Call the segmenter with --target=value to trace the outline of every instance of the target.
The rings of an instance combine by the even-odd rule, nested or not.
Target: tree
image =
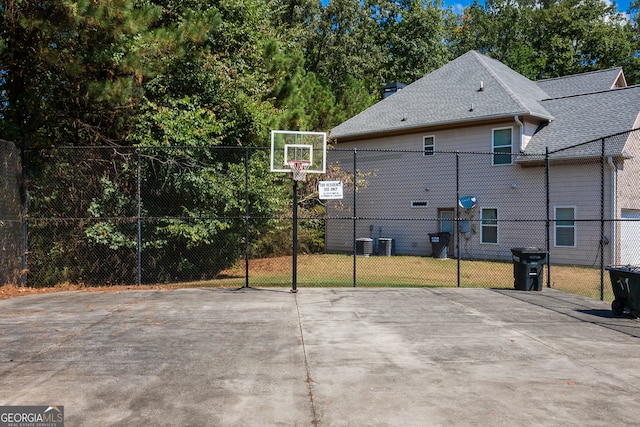
[[[382,36],[369,2],[354,2],[350,0],[335,0],[322,7],[318,16],[312,18],[303,39],[305,55],[305,69],[315,74],[321,82],[329,86],[337,101],[342,99],[353,80],[361,81],[369,94],[379,92],[384,83],[381,65],[386,63],[386,47],[380,43]]]
[[[264,150],[245,151],[242,147],[260,147],[267,144],[268,126],[279,115],[265,96],[268,78],[265,48],[274,42],[269,30],[260,24],[265,13],[264,4],[258,1],[250,3],[237,1],[220,4],[213,2],[197,2],[196,10],[174,6],[172,19],[182,21],[193,14],[213,16],[218,23],[196,44],[192,39],[182,54],[166,57],[165,72],[144,84],[145,95],[128,142],[140,148],[144,159],[141,170],[144,181],[141,198],[145,216],[160,219],[146,222],[144,233],[146,244],[143,255],[147,273],[170,280],[211,278],[236,261],[242,252],[245,235],[245,222],[237,220],[245,215],[245,161],[252,177],[262,177],[253,182],[248,195],[253,215],[267,218],[279,211],[286,198],[273,183],[274,178],[263,166],[266,162]],[[260,235],[269,225],[269,220],[256,220],[251,223],[251,235]],[[106,199],[94,201],[106,208]],[[224,146],[218,150],[210,146]]]
[[[484,8],[476,2],[465,10],[454,29],[449,29],[452,39],[451,48],[456,56],[474,48],[499,60],[527,77],[535,79],[561,76],[624,65],[633,81],[634,58],[638,56],[638,39],[634,36],[632,27],[614,7],[601,0],[556,0],[539,3],[534,1],[514,2],[510,0],[488,1]]]
[[[110,145],[116,150],[75,151],[57,151],[55,160],[46,156],[32,156],[30,171],[35,180],[30,191],[30,214],[44,218],[61,215],[61,205],[73,210],[69,218],[92,218],[78,228],[75,220],[54,230],[44,223],[31,227],[34,233],[34,271],[43,285],[59,279],[90,282],[108,277],[111,283],[129,281],[136,239],[135,224],[122,218],[136,216],[136,155],[125,146],[135,145],[141,149],[144,178],[141,212],[143,216],[165,215],[173,219],[144,222],[143,256],[149,268],[169,279],[211,277],[237,259],[245,229],[228,218],[244,214],[244,150],[212,152],[207,146],[224,145],[239,147],[267,145],[268,125],[276,111],[265,96],[266,64],[263,48],[272,37],[271,29],[261,24],[267,11],[265,2],[193,2],[108,0],[76,2],[61,1],[52,6],[20,1],[3,11],[3,19],[15,24],[3,33],[2,55],[6,79],[1,82],[5,98],[2,124],[3,136],[13,133],[36,147]],[[279,210],[284,196],[273,191],[270,175],[256,184],[249,195],[259,217]],[[95,269],[97,250],[113,265],[126,265],[127,269]],[[247,163],[257,177],[265,153],[256,150]],[[59,264],[37,265],[37,261],[56,260]],[[266,225],[257,221],[253,225],[253,233]],[[19,54],[18,45],[28,54],[25,61]],[[68,189],[79,189],[69,196]]]
[[[396,81],[410,83],[445,64],[449,59],[449,52],[444,44],[446,15],[451,12],[444,9],[440,1],[411,0],[401,13],[400,19],[390,25],[387,31],[389,43],[390,69],[387,75],[387,82]]]
[[[625,26],[625,30],[629,35],[631,47],[631,54],[622,59],[621,65],[623,66],[628,84],[640,84],[640,1],[632,1],[628,11],[630,17]]]
[[[545,60],[545,64],[536,77],[555,77],[598,69],[604,69],[621,64],[638,51],[625,24],[624,17],[616,11],[615,7],[600,0],[562,0],[535,11],[533,23],[536,29],[535,33],[531,34],[534,48]]]
[[[3,45],[1,67],[4,71],[1,135],[19,142],[27,139],[32,146],[73,145],[117,143],[127,134],[129,121],[142,94],[142,82],[152,74],[160,72],[161,56],[166,47],[174,43],[166,32],[150,28],[161,15],[161,9],[153,5],[137,5],[131,0],[107,0],[99,2],[54,0],[50,2],[10,1],[0,10]]]

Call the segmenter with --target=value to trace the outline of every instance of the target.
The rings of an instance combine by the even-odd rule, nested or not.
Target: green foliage
[[[94,284],[117,283],[132,283],[135,279],[135,244],[136,240],[135,201],[135,168],[130,165],[131,153],[124,150],[104,149],[82,150],[66,148],[40,151],[40,158],[34,157],[33,169],[29,201],[29,281],[35,286],[50,286],[62,282]]]
[[[95,218],[110,218],[133,217],[135,214],[135,206],[132,199],[126,194],[119,190],[110,179],[103,176],[100,180],[103,190],[100,198],[94,198],[89,205],[87,210],[89,214]],[[85,232],[86,236],[89,241],[97,244],[106,246],[110,249],[115,250],[122,248],[135,248],[137,243],[135,237],[135,233],[130,224],[120,225],[118,223],[123,221],[112,220],[108,221],[101,220],[86,227]]]
[[[392,24],[387,32],[389,38],[391,65],[387,80],[410,83],[450,61],[449,52],[443,42],[445,35],[445,23],[450,12],[442,8],[442,3],[438,0],[433,2],[420,0],[412,0],[402,12],[402,19]]]
[[[166,106],[147,100],[141,107],[141,112],[137,120],[135,131],[129,136],[128,141],[140,146],[150,147],[155,146],[185,146],[200,147],[210,145],[219,145],[221,132],[225,125],[216,119],[212,111],[198,104],[197,97],[194,101],[187,96],[180,99],[166,99]]]
[[[556,77],[618,66],[624,66],[630,83],[637,82],[638,53],[640,48],[637,32],[637,23],[630,22],[610,4],[602,0],[559,0],[540,3],[529,1],[515,3],[510,0],[494,0],[486,3],[484,8],[476,2],[465,10],[455,27],[449,29],[452,39],[452,48],[456,56],[474,49],[493,57],[526,76],[534,79]]]
[[[326,3],[315,0],[185,0],[53,0],[45,2],[6,0],[0,6],[0,137],[33,148],[87,146],[111,147],[81,154],[73,151],[30,151],[29,218],[56,218],[56,226],[37,221],[30,227],[31,275],[44,284],[62,280],[112,283],[133,281],[133,269],[108,265],[135,265],[136,249],[140,244],[147,272],[171,280],[214,276],[241,255],[244,232],[245,201],[245,158],[252,178],[248,190],[252,217],[273,218],[290,212],[290,193],[267,168],[267,152],[242,149],[267,147],[270,129],[327,131],[379,100],[384,84],[395,81],[409,83],[473,48],[534,79],[623,65],[628,84],[640,83],[639,2],[632,3],[628,20],[604,0],[569,0],[533,1],[491,0],[482,5],[477,1],[457,17],[438,0],[332,0]],[[249,231],[255,253],[278,253],[291,231],[273,219],[251,220]],[[311,219],[300,222],[301,250],[322,251],[324,237],[318,222]],[[299,206],[308,218],[322,218],[310,179]],[[138,218],[137,169],[142,172],[140,214]],[[100,264],[89,256],[97,250],[102,254]],[[235,150],[207,150],[209,146],[229,147]],[[144,238],[138,243],[138,220]],[[348,184],[349,176],[343,171],[341,176]]]
[[[0,102],[0,137],[35,147],[108,144],[126,145],[139,138],[138,117],[147,113],[147,103],[168,108],[185,99],[206,111],[217,126],[212,138],[224,145],[263,145],[270,128],[326,130],[374,103],[384,84],[393,81],[408,83],[472,48],[501,60],[530,78],[548,77],[623,65],[630,83],[638,83],[638,6],[633,2],[628,20],[603,0],[557,0],[544,2],[499,0],[471,4],[457,19],[439,0],[367,1],[334,0],[325,4],[314,0],[266,1],[218,1],[126,0],[23,2],[9,0],[0,9]]]

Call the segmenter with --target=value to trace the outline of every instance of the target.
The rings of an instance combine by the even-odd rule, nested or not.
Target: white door
[[[623,220],[620,224],[620,264],[625,265],[629,264],[640,266],[640,211],[636,210],[622,210],[621,217]]]

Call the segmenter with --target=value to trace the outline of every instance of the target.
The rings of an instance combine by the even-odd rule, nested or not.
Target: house
[[[640,218],[640,198],[636,195],[640,171],[640,131],[631,131],[640,127],[640,86],[627,86],[622,68],[617,68],[533,82],[500,62],[471,50],[334,128],[329,132],[338,151],[329,153],[328,160],[350,166],[350,149],[357,149],[358,170],[372,171],[367,186],[357,194],[357,217],[369,219],[357,222],[355,237],[393,237],[397,254],[429,255],[432,250],[429,234],[446,231],[453,235],[447,254],[453,257],[459,249],[461,258],[508,260],[514,247],[533,246],[545,248],[548,240],[552,263],[594,266],[604,246],[604,264],[640,263],[640,222],[617,220]],[[328,252],[344,252],[353,247],[352,225],[348,221],[330,220],[355,207],[348,198],[339,206],[329,206],[326,241]],[[545,159],[549,155],[548,211],[551,221],[547,235],[547,205]]]

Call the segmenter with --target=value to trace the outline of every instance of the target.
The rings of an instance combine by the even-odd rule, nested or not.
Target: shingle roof
[[[540,103],[554,115],[555,119],[533,136],[526,148],[526,154],[544,154],[547,146],[550,152],[586,142],[606,137],[633,129],[638,119],[640,108],[640,85],[629,87],[575,96],[544,100]],[[608,140],[606,155],[612,155],[622,154],[626,138],[612,138]],[[565,152],[562,157],[573,156],[600,155],[599,144],[593,144],[598,153],[587,153],[591,148],[583,147],[572,153]]]
[[[606,70],[601,70],[563,77],[540,80],[536,84],[547,93],[550,98],[555,98],[582,94],[608,90],[613,89],[616,82],[620,81],[626,86],[622,69],[621,67],[617,67]]]
[[[420,79],[401,90],[334,128],[331,132],[331,136],[338,139],[342,138],[398,131],[450,123],[487,120],[491,118],[506,117],[517,115],[530,115],[550,120],[554,117],[537,101],[549,97],[538,85],[499,62],[474,51],[470,51]]]
[[[336,127],[331,132],[331,136],[338,139],[365,137],[395,132],[410,131],[433,126],[459,123],[462,127],[471,122],[499,118],[511,118],[516,115],[538,117],[546,124],[532,136],[519,162],[536,161],[548,146],[550,152],[561,150],[555,157],[575,158],[602,154],[600,144],[584,144],[569,151],[568,147],[631,130],[640,122],[640,86],[627,87],[622,69],[617,68],[533,82],[499,62],[474,51],[470,51]],[[608,139],[606,155],[622,155],[627,137]]]

